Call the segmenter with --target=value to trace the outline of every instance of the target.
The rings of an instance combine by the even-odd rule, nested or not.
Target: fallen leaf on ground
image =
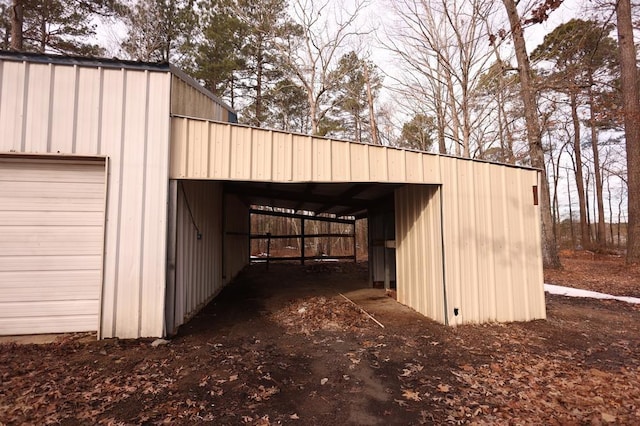
[[[407,399],[415,401],[421,401],[421,399],[419,396],[419,392],[416,392],[411,389],[404,389],[403,392],[403,397],[405,397]]]

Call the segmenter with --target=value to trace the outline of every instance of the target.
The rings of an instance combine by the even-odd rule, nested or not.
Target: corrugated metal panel
[[[447,313],[444,317],[444,301],[433,302],[433,294],[426,296],[419,287],[435,270],[416,267],[418,256],[405,253],[397,265],[406,279],[402,283],[398,275],[398,292],[403,294],[403,302],[417,309],[434,313],[439,320],[453,324],[493,321],[510,321],[545,317],[539,226],[539,207],[533,205],[531,191],[537,183],[537,171],[423,153],[417,153],[385,147],[351,143],[204,121],[173,118],[171,176],[175,178],[190,178],[206,168],[208,180],[263,180],[277,182],[397,182],[439,185],[438,206],[429,190],[424,194],[410,193],[401,196],[413,201],[399,201],[398,208],[424,208],[424,213],[414,212],[410,219],[418,220],[424,239],[410,237],[412,252],[432,256],[437,247],[431,239],[436,212],[442,209],[442,234],[444,250],[438,250],[444,259]],[[198,146],[206,143],[216,147],[215,156],[209,156],[207,164],[196,167],[188,161],[189,151],[200,152]],[[432,200],[425,205],[420,200],[423,196]],[[210,139],[198,136],[207,133]]]
[[[481,163],[442,158],[443,224],[447,301],[447,320],[452,324],[528,320],[546,317],[544,301],[539,222],[539,207],[533,205],[532,188],[537,182],[537,172]]]
[[[172,77],[171,108],[171,114],[226,122],[233,121],[231,118],[235,116],[228,106],[205,90],[187,77],[181,74],[177,76],[175,72]]]
[[[109,157],[107,212],[101,326],[101,337],[119,337],[160,336],[163,332],[163,312],[165,276],[167,177],[168,163],[171,72],[106,68],[53,63],[36,63],[2,60],[0,67],[0,153],[17,153],[104,156]]]
[[[175,301],[175,327],[184,323],[211,299],[223,287],[222,271],[222,187],[220,183],[203,181],[180,181],[178,185],[177,198],[178,196],[177,211]]]
[[[439,322],[445,322],[445,297],[444,293],[441,224],[440,187],[431,185],[409,185],[395,191],[397,282],[397,295],[398,301]]]
[[[224,201],[225,221],[224,230],[225,234],[224,249],[224,267],[223,286],[228,283],[249,263],[249,235],[250,231],[249,220],[249,209],[237,196],[226,194]]]
[[[105,161],[86,163],[66,161],[53,162],[46,160],[0,159],[0,335],[89,331],[96,331],[99,326],[105,197]]]
[[[329,182],[400,182],[411,181],[433,183],[440,183],[438,156],[392,149],[386,147],[365,145],[268,130],[176,117],[172,117],[171,178],[204,178],[220,180],[250,180],[284,182],[304,182],[308,181]],[[416,165],[420,166],[417,172],[412,168]],[[422,167],[421,160],[427,165]]]

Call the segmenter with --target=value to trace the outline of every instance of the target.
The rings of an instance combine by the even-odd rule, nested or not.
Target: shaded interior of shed
[[[364,249],[369,263],[369,280],[371,285],[395,288],[395,248],[394,191],[404,184],[378,183],[316,183],[224,182],[224,193],[236,195],[246,206],[253,206],[252,215],[265,215],[296,221],[295,233],[256,226],[255,219],[251,230],[254,254],[258,251],[262,257],[252,256],[252,261],[262,263],[287,260],[301,262],[352,260],[363,259],[356,252],[357,241],[363,241],[361,233],[366,232],[366,247],[357,246],[361,254]],[[331,249],[331,241],[342,242],[346,239],[352,239],[351,252]],[[270,247],[282,247],[286,240],[285,248],[298,250],[290,254],[276,249],[271,252]],[[356,220],[364,219],[368,224],[364,227],[355,227]],[[273,212],[272,208],[289,210],[296,213]],[[351,232],[345,230],[352,224]]]
[[[225,182],[224,191],[238,196],[249,205],[255,205],[290,209],[296,211],[304,211],[313,213],[317,215],[324,213],[334,215],[338,217],[352,216],[358,219],[367,217],[368,211],[386,205],[393,205],[393,193],[397,189],[405,184],[376,183],[286,183],[253,182]]]

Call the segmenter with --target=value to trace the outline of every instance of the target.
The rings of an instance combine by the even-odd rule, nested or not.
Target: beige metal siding
[[[171,154],[170,174],[172,178],[202,178],[220,180],[249,180],[283,182],[395,182],[440,183],[438,156],[429,155],[377,146],[359,144],[228,124],[174,117],[172,121]]]
[[[441,221],[440,187],[431,185],[408,185],[395,192],[397,282],[397,295],[398,301],[439,322],[445,322],[445,318]]]
[[[171,74],[166,72],[34,63],[3,60],[0,64],[0,153],[62,154],[66,155],[105,156],[109,158],[107,208],[101,333],[102,337],[117,337],[161,336],[163,332],[163,314],[165,275],[168,149]]]
[[[450,324],[474,323],[492,321],[514,321],[545,318],[545,312],[540,240],[539,207],[533,204],[532,188],[537,184],[537,172],[476,162],[462,161],[442,157],[443,226],[447,300],[447,319]],[[459,315],[453,314],[457,307]]]
[[[94,331],[98,329],[101,286],[105,197],[105,160],[86,163],[63,161],[8,159],[0,157],[0,335]]]
[[[175,328],[184,323],[211,299],[222,287],[222,187],[220,183],[205,181],[180,181],[178,185],[176,252]]]
[[[206,179],[287,182],[387,182],[439,185],[438,198],[432,192],[434,187],[399,191],[396,207],[401,213],[396,219],[398,228],[407,234],[408,242],[397,252],[398,290],[402,302],[443,322],[454,324],[545,318],[539,219],[539,207],[533,205],[532,188],[537,184],[538,172],[534,170],[375,146],[365,145],[199,120],[172,118],[172,126],[170,175],[174,178],[201,178]],[[438,249],[433,236],[442,232],[440,255],[444,261],[446,300],[437,301],[439,290],[444,298],[445,290],[422,286],[433,280],[435,258],[429,258],[429,267],[421,265],[421,255],[435,256]],[[437,212],[442,209],[442,231],[436,229]],[[420,225],[414,230],[413,221]]]
[[[230,118],[229,109],[221,100],[215,97],[196,83],[192,81],[185,76],[180,76],[173,74],[171,81],[171,114],[204,119],[228,122]]]
[[[250,256],[249,249],[249,235],[250,231],[249,220],[249,209],[237,196],[227,194],[224,198],[225,223],[224,227],[225,235],[224,245],[223,249],[224,253],[224,267],[223,286],[228,283],[248,264]]]

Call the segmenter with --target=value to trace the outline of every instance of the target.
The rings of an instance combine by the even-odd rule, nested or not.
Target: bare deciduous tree
[[[330,109],[332,105],[327,104],[327,93],[334,89],[341,76],[335,74],[335,70],[339,59],[351,43],[355,44],[356,38],[366,33],[356,27],[357,19],[368,4],[367,0],[358,0],[347,5],[341,5],[338,1],[326,0],[321,1],[311,0],[294,0],[291,6],[292,18],[299,26],[301,34],[292,34],[281,47],[285,63],[300,82],[307,95],[309,106],[309,115],[312,133],[317,135],[320,123]]]
[[[637,80],[638,73],[636,55],[636,50],[633,35],[630,0],[618,0],[616,6],[617,26],[621,75],[621,84],[624,89],[622,93],[624,109],[624,119],[626,140],[628,197],[628,228],[627,251],[627,263],[633,263],[640,262],[640,166],[640,106],[640,101]]]
[[[540,180],[540,207],[542,219],[542,234],[543,264],[549,268],[556,268],[561,267],[555,239],[553,233],[553,220],[551,215],[549,186],[546,172],[544,150],[543,151],[541,128],[538,116],[537,105],[532,79],[532,74],[529,57],[526,48],[522,24],[515,0],[502,0],[508,16],[517,60],[520,79],[521,96],[523,101],[530,158],[532,166],[540,169],[544,172]]]
[[[398,23],[393,33],[388,35],[387,47],[400,58],[405,69],[400,85],[403,95],[420,107],[411,109],[413,113],[420,113],[435,117],[439,132],[438,138],[441,153],[446,150],[443,145],[451,145],[457,155],[469,157],[474,149],[471,145],[484,143],[480,138],[473,140],[474,134],[482,134],[477,129],[486,125],[487,110],[474,103],[474,94],[482,74],[489,67],[492,53],[486,28],[486,20],[494,8],[493,2],[485,0],[465,0],[453,2],[445,0],[394,0],[392,4]],[[481,153],[482,149],[476,146],[475,150]]]

